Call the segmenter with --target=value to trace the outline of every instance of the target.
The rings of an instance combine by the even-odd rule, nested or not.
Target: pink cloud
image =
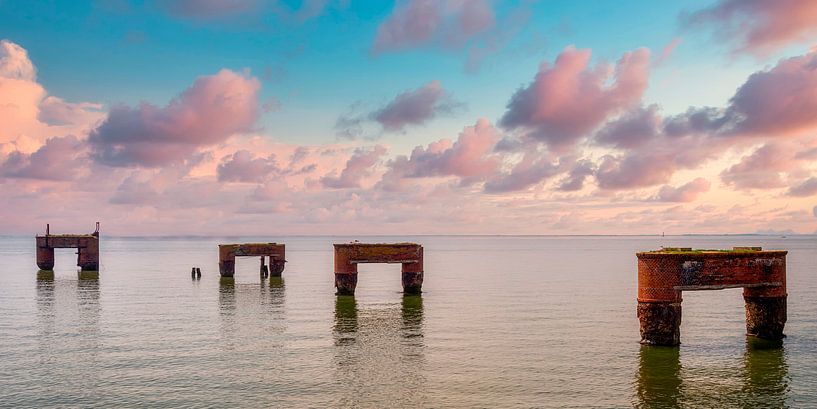
[[[271,175],[278,174],[282,172],[276,161],[274,153],[266,157],[261,157],[255,158],[253,154],[246,150],[239,150],[230,155],[223,158],[217,169],[218,180],[222,182],[261,182],[267,179]]]
[[[404,92],[398,95],[384,107],[370,114],[371,119],[377,122],[386,130],[390,131],[401,130],[409,125],[420,125],[432,119],[438,115],[451,112],[456,106],[447,95],[439,81],[432,81],[417,89]]]
[[[57,126],[77,123],[78,121],[85,122],[83,119],[89,111],[94,111],[98,112],[103,108],[101,104],[89,103],[85,102],[81,103],[73,103],[67,102],[60,98],[53,96],[48,96],[40,103],[39,107],[38,120],[47,124]]]
[[[392,13],[379,26],[372,47],[373,54],[409,49],[430,44],[437,41],[448,47],[459,47],[475,36],[485,31],[494,25],[495,17],[489,2],[485,0],[408,0],[396,5]]]
[[[663,202],[679,202],[683,203],[692,202],[696,200],[700,194],[710,190],[711,184],[708,180],[699,177],[679,187],[668,186],[663,186],[652,200]]]
[[[787,193],[789,196],[800,197],[808,197],[817,194],[817,177],[811,177],[796,185],[790,188]]]
[[[507,104],[507,110],[499,124],[508,129],[523,129],[529,137],[545,142],[552,148],[559,150],[572,146],[576,141],[595,129],[607,118],[638,104],[647,86],[649,71],[649,50],[640,49],[630,53],[625,53],[614,68],[607,64],[599,64],[594,69],[590,67],[591,51],[568,47],[558,56],[554,65],[542,64],[533,82],[529,85],[518,90]]]
[[[648,107],[638,107],[630,111],[605,125],[595,136],[595,141],[602,145],[622,149],[635,148],[644,144],[655,138],[659,137],[662,131],[663,120],[659,113],[659,109],[655,104]]]
[[[383,177],[380,186],[388,190],[398,190],[402,188],[402,180],[408,178],[458,176],[465,184],[484,178],[497,172],[501,163],[499,158],[493,155],[493,147],[499,139],[499,133],[488,120],[483,118],[478,120],[474,126],[465,127],[455,142],[445,139],[430,144],[426,147],[419,146],[414,148],[409,157],[402,155],[396,157],[389,164],[390,168]]]
[[[78,169],[77,163],[83,162],[87,153],[85,144],[73,135],[64,137],[54,137],[47,140],[45,144],[30,155],[19,151],[12,151],[0,164],[0,175],[10,178],[20,178],[59,181],[71,180],[77,175]]]
[[[674,38],[663,48],[661,54],[655,59],[654,64],[656,66],[662,66],[671,56],[674,52],[677,47],[682,44],[683,40],[680,38]]]
[[[783,178],[784,172],[791,171],[800,165],[794,159],[794,153],[788,145],[770,142],[757,149],[751,154],[743,157],[740,162],[723,171],[721,175],[723,182],[738,189],[769,189],[783,187],[787,184]]]
[[[93,159],[111,166],[135,166],[156,167],[183,160],[199,148],[224,141],[232,134],[251,131],[259,114],[257,93],[261,86],[257,79],[225,69],[214,75],[197,78],[193,85],[164,107],[157,107],[145,102],[136,108],[120,106],[111,109],[106,120],[89,134]]]
[[[36,81],[36,70],[33,64],[29,58],[26,50],[20,46],[7,40],[0,40],[0,77],[30,81]]]
[[[563,169],[557,161],[556,163],[548,156],[535,151],[525,153],[522,160],[515,164],[509,173],[499,173],[487,180],[484,186],[484,192],[492,194],[498,194],[524,190],[560,173]]]
[[[451,97],[443,88],[439,81],[434,80],[416,89],[408,90],[396,96],[384,106],[366,114],[359,115],[349,114],[340,116],[336,122],[335,127],[338,136],[350,139],[354,139],[364,134],[364,124],[369,121],[378,123],[383,131],[393,132],[403,131],[406,127],[422,125],[441,115],[450,114],[462,105]],[[354,111],[354,104],[351,111]]]
[[[379,145],[370,149],[358,148],[347,162],[339,176],[331,175],[324,176],[321,181],[324,187],[336,189],[359,188],[363,178],[369,176],[373,167],[379,162],[380,158],[386,154],[386,148]]]
[[[817,129],[817,80],[817,50],[805,55],[782,60],[772,69],[752,74],[731,99],[728,114],[737,117],[735,129],[739,133],[772,135],[796,133],[800,131]],[[817,2],[812,2],[813,8],[817,11]],[[813,21],[817,21],[817,15]]]
[[[683,15],[682,20],[689,25],[714,25],[718,38],[736,42],[736,51],[746,51],[762,55],[791,44],[817,39],[817,3],[811,0],[718,0],[714,5],[690,14]]]
[[[9,153],[16,150],[25,153],[32,153],[45,143],[48,138],[72,134],[77,135],[84,135],[89,127],[99,120],[104,114],[98,111],[102,105],[86,103],[70,103],[56,97],[49,96],[43,86],[36,81],[36,69],[25,49],[8,40],[0,40],[0,153]]]
[[[581,160],[570,170],[568,174],[558,185],[557,190],[566,192],[570,192],[582,190],[584,188],[585,180],[596,173],[596,166],[591,160]]]

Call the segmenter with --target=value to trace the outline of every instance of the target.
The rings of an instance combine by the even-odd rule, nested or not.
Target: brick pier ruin
[[[272,276],[273,277],[280,277],[285,267],[285,245],[276,243],[245,243],[241,244],[223,244],[219,245],[219,269],[221,277],[233,277],[235,273],[235,258],[256,256],[260,257],[260,272],[262,277]],[[265,265],[265,257],[269,257],[269,265]]]
[[[335,284],[337,291],[337,295],[354,295],[358,274],[357,265],[363,263],[398,263],[402,265],[402,283],[405,294],[417,294],[421,293],[423,278],[423,246],[414,243],[376,244],[354,243],[334,244],[335,253],[334,257],[335,267]]]
[[[46,235],[36,235],[36,263],[41,270],[49,271],[54,269],[54,248],[77,248],[77,264],[83,272],[99,270],[99,222],[97,222],[95,231],[90,234],[60,234],[54,235],[50,234],[50,224],[46,228]]]
[[[742,287],[745,302],[747,334],[763,339],[778,340],[784,337],[783,330],[787,318],[786,265],[787,251],[764,251],[759,247],[736,247],[731,250],[693,250],[689,248],[667,248],[657,251],[637,253],[638,263],[638,302],[637,313],[640,323],[641,344],[673,346],[680,344],[681,303],[683,291],[710,290]]]

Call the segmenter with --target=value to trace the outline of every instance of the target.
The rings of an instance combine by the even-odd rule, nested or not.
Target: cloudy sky
[[[50,222],[54,232],[85,232],[100,220],[106,235],[232,234],[647,234],[788,232],[815,233],[817,222],[817,2],[810,0],[566,1],[498,0],[123,0],[31,2],[0,0],[0,234],[32,234]]]

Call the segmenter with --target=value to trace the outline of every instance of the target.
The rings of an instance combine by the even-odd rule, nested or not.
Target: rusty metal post
[[[641,343],[647,345],[675,346],[680,344],[681,305],[682,299],[681,291],[675,289],[680,283],[682,272],[679,265],[671,260],[652,253],[638,253],[638,300],[637,313],[640,325]]]
[[[423,275],[424,271],[423,262],[423,248],[419,247],[418,251],[419,261],[407,263],[402,263],[401,269],[402,275],[402,284],[405,294],[420,294],[422,291]]]
[[[337,295],[354,295],[357,282],[358,271],[357,264],[352,263],[352,255],[353,248],[349,247],[334,245],[335,251],[334,257],[335,271],[335,285]]]

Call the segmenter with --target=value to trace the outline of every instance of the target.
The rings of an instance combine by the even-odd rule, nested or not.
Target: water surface
[[[316,407],[817,407],[817,236],[584,237],[380,237],[101,238],[101,269],[98,279],[82,279],[77,275],[73,250],[57,250],[54,279],[37,279],[33,237],[0,237],[0,407],[73,406]],[[636,252],[663,246],[708,248],[742,245],[788,250],[788,337],[779,345],[746,338],[741,289],[684,293],[682,343],[680,348],[640,347],[636,315]],[[361,265],[356,297],[335,297],[333,283],[332,242],[361,241],[417,241],[425,246],[425,280],[423,296],[402,296],[399,265]],[[286,243],[288,263],[281,280],[260,280],[256,258],[238,259],[234,283],[220,283],[217,264],[217,243],[275,240]],[[191,266],[199,266],[204,274],[200,282],[189,279]]]

